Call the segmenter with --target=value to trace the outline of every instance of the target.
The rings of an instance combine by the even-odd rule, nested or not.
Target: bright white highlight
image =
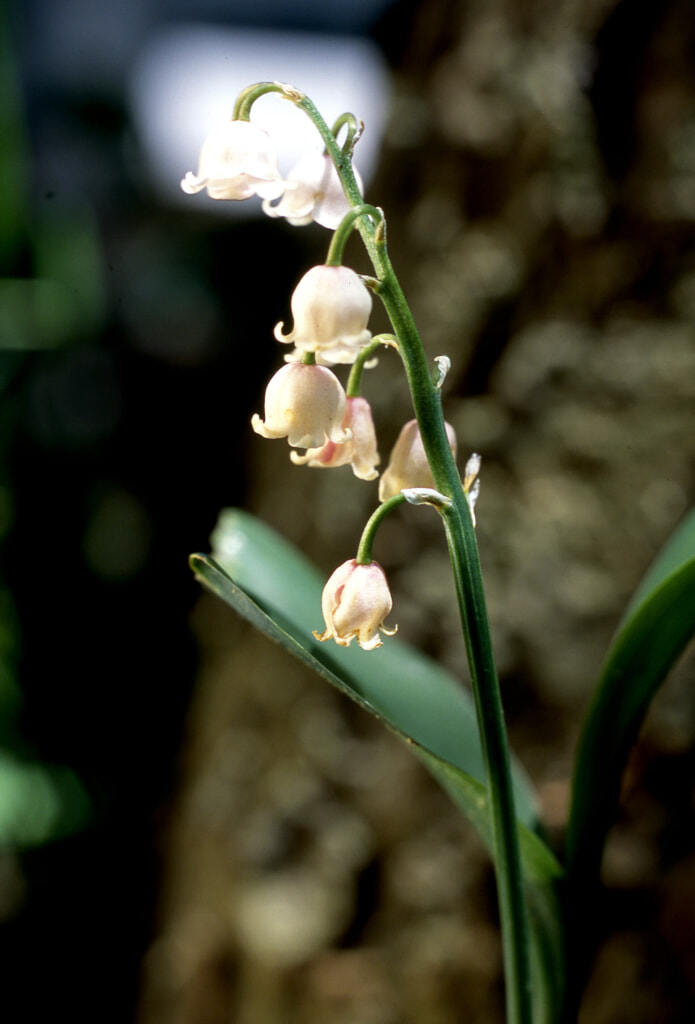
[[[385,64],[379,50],[366,39],[188,25],[164,31],[143,51],[133,71],[129,89],[131,109],[145,163],[144,172],[154,190],[169,201],[193,209],[178,186],[185,171],[197,166],[201,142],[214,126],[230,116],[238,93],[252,83],[269,80],[292,82],[312,99],[330,124],[347,110],[366,123],[366,131],[355,147],[355,164],[366,183],[374,170],[388,112],[390,85]],[[307,116],[276,93],[262,97],[253,108],[252,119],[271,135],[280,159],[280,171],[284,176],[306,152],[322,152],[321,138]],[[260,202],[214,204],[203,199],[207,212],[221,216],[261,214]]]

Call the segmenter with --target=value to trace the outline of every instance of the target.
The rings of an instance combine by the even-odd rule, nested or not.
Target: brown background
[[[457,428],[462,462],[472,450],[483,454],[478,534],[512,743],[539,788],[547,823],[561,844],[575,739],[608,640],[640,575],[692,501],[695,489],[695,265],[692,248],[695,211],[695,37],[689,4],[430,2],[401,11],[402,50],[394,57],[396,96],[380,171],[367,199],[386,208],[391,254],[431,357],[446,352],[454,364],[445,389],[445,415]],[[184,745],[180,784],[163,839],[165,868],[158,933],[146,957],[140,1024],[307,1022],[359,1024],[486,1022],[503,1018],[494,888],[489,863],[470,830],[398,742],[235,620],[232,613],[203,596],[193,617],[203,660]],[[623,808],[606,855],[604,916],[585,925],[605,932],[581,1019],[589,1024],[661,1024],[692,1019],[695,978],[695,888],[692,803],[693,671],[690,657],[659,696],[631,762]],[[291,468],[284,445],[250,437],[247,506],[298,544],[328,572],[351,554],[376,488],[354,480],[348,469],[323,474]],[[465,663],[445,550],[436,517],[408,508],[382,530],[375,553],[390,574],[400,632],[465,677]],[[409,410],[403,382],[388,354],[365,386],[375,410],[383,460]],[[351,259],[362,269],[357,242]]]

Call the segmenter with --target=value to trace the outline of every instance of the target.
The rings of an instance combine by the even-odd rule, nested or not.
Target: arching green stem
[[[337,139],[339,133],[343,126],[347,126],[347,130],[346,137],[341,147],[343,151],[348,155],[352,154],[355,144],[362,133],[363,127],[362,123],[358,121],[352,113],[346,112],[339,117],[334,123],[331,129],[333,136]]]
[[[350,210],[344,217],[333,234],[326,260],[326,266],[341,266],[343,253],[346,242],[356,225],[357,219],[363,215],[367,215],[373,219],[376,227],[384,221],[383,210],[367,204],[361,203]]]
[[[370,564],[372,560],[372,546],[377,531],[382,521],[396,508],[406,501],[406,497],[399,493],[377,507],[375,511],[367,522],[363,530],[358,549],[356,560],[358,564]]]
[[[372,339],[372,341],[362,349],[356,358],[351,370],[346,388],[346,397],[357,397],[361,395],[361,384],[363,372],[366,364],[381,346],[395,341],[394,335],[379,335]]]
[[[232,116],[232,120],[249,120],[251,109],[256,100],[262,96],[272,92],[278,93],[284,97],[294,102],[298,91],[282,83],[276,82],[261,82],[252,85],[243,90],[236,99]]]
[[[382,224],[376,229],[369,213],[356,211],[356,225],[361,234],[381,286],[378,291],[393,326],[408,379],[414,409],[436,488],[452,501],[443,514],[463,628],[487,774],[488,795],[493,826],[494,855],[503,944],[507,1000],[508,1024],[532,1024],[528,927],[506,730],[492,645],[476,539],[471,512],[447,438],[441,406],[441,394],[430,375],[425,353],[410,311],[388,257]],[[341,179],[346,197],[356,209],[364,204],[349,159],[310,100],[303,95],[295,101],[308,115],[319,131]],[[360,558],[366,555],[360,544]]]

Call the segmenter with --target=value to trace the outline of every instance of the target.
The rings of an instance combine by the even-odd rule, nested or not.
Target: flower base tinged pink
[[[302,456],[295,452],[290,453],[291,460],[297,465],[307,465],[313,468],[332,468],[351,464],[355,477],[369,481],[379,476],[376,467],[380,461],[375,430],[370,406],[367,400],[360,396],[347,398],[346,409],[342,424],[343,430],[349,430],[352,436],[346,441],[339,443],[329,440],[321,448],[311,448]]]
[[[382,645],[380,634],[393,635],[397,629],[388,630],[384,625],[384,620],[392,608],[392,597],[382,568],[375,560],[368,564],[357,563],[356,559],[350,559],[337,568],[326,583],[322,595],[322,610],[326,627],[323,633],[313,632],[317,640],[324,641],[332,638],[341,646],[348,646],[355,637],[360,647],[366,650],[372,650]]]

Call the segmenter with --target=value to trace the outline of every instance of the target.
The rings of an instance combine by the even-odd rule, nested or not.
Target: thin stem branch
[[[351,369],[346,387],[346,397],[357,397],[361,395],[361,388],[363,372],[366,365],[372,358],[381,346],[392,344],[397,348],[394,336],[390,335],[378,335],[360,351],[356,358]]]
[[[381,523],[393,510],[406,501],[406,497],[401,493],[399,493],[377,507],[375,511],[364,526],[356,557],[357,564],[369,564],[372,560],[372,546],[377,531]]]
[[[368,204],[362,203],[358,206],[354,207],[345,215],[333,234],[326,259],[326,266],[341,266],[344,248],[347,240],[355,227],[355,222],[362,214],[366,214],[373,218],[377,225],[383,221],[383,212],[379,209]]]

